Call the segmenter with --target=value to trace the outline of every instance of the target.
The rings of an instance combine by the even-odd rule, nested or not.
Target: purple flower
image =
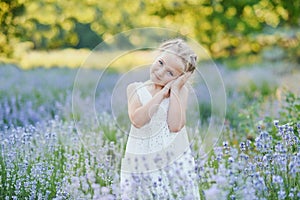
[[[242,143],[241,141],[240,146],[241,151],[245,151],[246,149],[246,145],[243,141]]]
[[[278,127],[279,123],[279,120],[274,120],[274,122],[273,122],[276,127]]]
[[[261,130],[261,126],[259,125],[258,124],[257,128],[260,133]]]
[[[223,144],[223,146],[225,149],[229,147],[228,142],[229,141],[224,141]]]

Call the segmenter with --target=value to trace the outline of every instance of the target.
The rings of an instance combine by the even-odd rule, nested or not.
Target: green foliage
[[[265,107],[266,103],[271,105],[275,101],[274,99],[277,87],[266,81],[259,83],[251,81],[245,86],[240,88],[238,92],[234,91],[228,91],[228,98],[229,98],[226,116],[226,120],[228,121],[228,128],[225,132],[225,137],[228,137],[228,141],[236,142],[246,138],[252,140],[257,133],[256,126],[261,128],[262,124],[268,124],[268,127],[273,127],[273,122],[274,118],[272,118],[266,114],[271,112]],[[239,97],[237,100],[236,98],[232,99],[234,95]],[[243,133],[242,135],[239,133]]]
[[[11,55],[15,41],[23,42],[30,41],[34,49],[53,49],[69,47],[80,48],[84,47],[91,48],[115,34],[137,27],[165,27],[174,29],[183,35],[195,38],[216,58],[245,54],[257,55],[265,46],[278,45],[284,49],[289,50],[291,56],[295,55],[299,59],[299,35],[297,30],[299,25],[299,1],[289,2],[281,0],[263,0],[223,1],[219,0],[207,1],[196,1],[192,0],[180,1],[169,0],[165,1],[154,0],[140,1],[119,0],[103,1],[90,0],[86,1],[75,0],[71,1],[38,0],[14,1],[2,1],[0,5],[0,23],[2,31],[0,35],[1,51],[6,55]],[[128,46],[135,40],[128,37]],[[297,31],[291,31],[294,27]]]
[[[295,123],[300,122],[300,96],[298,96],[290,91],[287,91],[285,95],[285,104],[280,114],[281,115],[282,123]]]
[[[14,39],[17,38],[21,37],[21,34],[19,25],[18,18],[24,14],[25,8],[24,4],[17,0],[2,0],[0,3],[0,25],[1,29],[0,34],[0,56],[6,55],[10,56],[12,54],[13,50],[12,46],[14,42]]]

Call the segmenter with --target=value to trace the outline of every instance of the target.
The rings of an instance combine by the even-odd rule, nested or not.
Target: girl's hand
[[[181,90],[181,89],[190,77],[192,73],[193,72],[188,72],[180,76],[176,79],[174,81],[171,86],[171,90],[176,91],[177,91],[177,92]]]
[[[170,90],[175,80],[171,80],[173,81],[168,82],[163,88],[161,91],[162,91],[163,95],[164,98],[168,98],[170,95]]]

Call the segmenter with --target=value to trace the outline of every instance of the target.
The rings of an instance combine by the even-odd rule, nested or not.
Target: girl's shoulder
[[[137,89],[137,87],[146,85],[149,81],[141,82],[143,81],[135,81],[137,82],[133,82],[129,84],[128,83],[127,90],[130,89]]]
[[[130,83],[127,87],[127,95],[131,95],[130,96],[135,94],[136,93],[138,88],[142,86],[144,83],[145,82],[134,82]]]
[[[128,83],[127,90],[129,89],[133,89],[142,84],[144,83],[142,82],[133,82],[129,84]]]

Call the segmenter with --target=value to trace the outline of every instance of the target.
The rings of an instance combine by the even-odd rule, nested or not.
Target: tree
[[[70,1],[64,0],[59,1],[53,0],[24,0],[22,4],[20,0],[5,0],[0,3],[0,9],[1,28],[0,43],[1,53],[12,54],[12,46],[15,41],[30,41],[35,49],[53,49],[69,47],[78,48],[92,48],[102,41],[113,35],[132,28],[145,27],[163,27],[175,29],[181,34],[194,38],[204,46],[211,54],[215,58],[247,54],[257,54],[266,46],[278,45],[288,50],[295,49],[292,54],[296,53],[300,57],[299,44],[300,36],[296,34],[286,34],[284,29],[299,29],[300,0],[296,0],[292,2],[281,0],[203,0],[199,1],[191,0],[180,1],[176,0],[138,0],[134,1],[126,0],[112,0],[108,1],[94,0],[74,0]],[[279,30],[284,30],[282,35]]]
[[[1,29],[0,36],[0,56],[6,55],[11,56],[13,52],[13,48],[12,46],[16,39],[22,37],[20,33],[18,17],[22,16],[24,14],[25,8],[24,4],[17,0],[1,0],[0,5],[0,25]]]

